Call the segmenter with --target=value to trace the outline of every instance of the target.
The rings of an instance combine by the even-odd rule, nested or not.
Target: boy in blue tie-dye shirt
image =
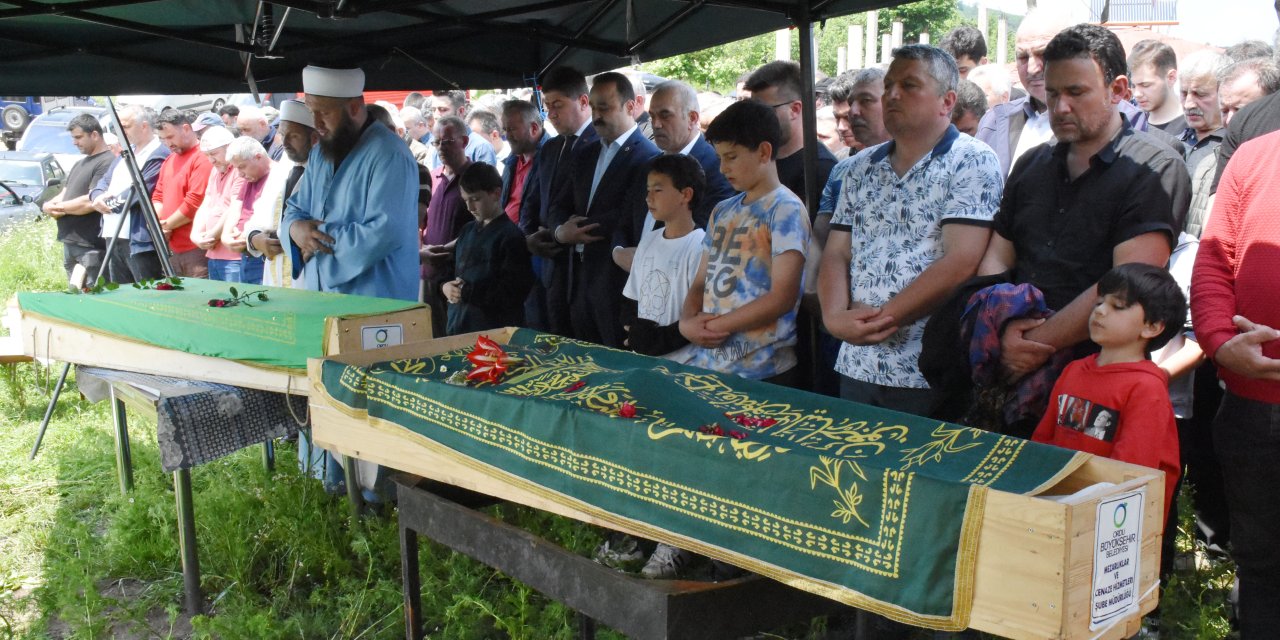
[[[704,243],[704,256],[684,304],[679,331],[696,346],[690,364],[725,373],[782,384],[790,384],[796,362],[796,316],[811,233],[808,215],[803,203],[779,182],[775,160],[781,130],[773,109],[757,102],[743,101],[730,106],[712,122],[705,135],[715,148],[721,162],[721,172],[739,194],[720,203],[713,209]]]

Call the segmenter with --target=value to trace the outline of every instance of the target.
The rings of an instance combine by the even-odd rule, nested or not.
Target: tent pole
[[[805,180],[805,203],[809,211],[814,211],[819,203],[821,185],[819,181],[817,162],[817,144],[819,144],[816,133],[815,83],[814,79],[816,64],[813,47],[813,30],[810,15],[809,0],[800,3],[791,19],[798,30],[802,88],[802,116],[803,134],[805,143],[802,148]]]

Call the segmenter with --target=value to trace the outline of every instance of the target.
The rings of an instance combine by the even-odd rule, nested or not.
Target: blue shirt
[[[304,173],[293,195],[288,199],[280,228],[281,247],[291,255],[295,279],[301,270],[307,288],[313,290],[417,301],[419,292],[417,221],[418,171],[413,157],[404,141],[386,127],[366,126],[356,146],[336,169],[317,144],[312,150]],[[288,231],[294,222],[313,219],[322,221],[318,229],[334,238],[332,254],[317,252],[303,264],[299,249],[293,245]]]

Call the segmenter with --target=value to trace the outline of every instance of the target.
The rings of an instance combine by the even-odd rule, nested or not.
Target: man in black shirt
[[[1132,80],[1131,88],[1138,107],[1148,113],[1148,121],[1151,126],[1156,127],[1175,137],[1181,136],[1187,125],[1175,87],[1178,79],[1178,63],[1175,51],[1168,45],[1153,38],[1136,43],[1127,61]]]
[[[1175,237],[1190,200],[1190,180],[1182,160],[1166,145],[1143,132],[1135,131],[1117,109],[1128,89],[1123,48],[1114,34],[1096,25],[1077,25],[1058,33],[1045,48],[1046,88],[1053,132],[1059,144],[1038,146],[1018,160],[1008,179],[990,243],[979,270],[980,275],[1008,273],[1013,282],[1034,284],[1055,314],[1046,320],[1020,319],[1008,322],[1001,339],[1001,364],[1009,378],[1017,379],[1042,367],[1056,351],[1088,344],[1088,318],[1096,299],[1096,281],[1114,265],[1136,261],[1162,267],[1167,263]]]
[[[72,118],[67,127],[78,150],[85,155],[69,172],[63,191],[43,205],[44,212],[57,220],[57,239],[64,244],[64,267],[70,280],[77,263],[87,271],[83,283],[92,284],[102,260],[102,252],[105,246],[99,234],[102,216],[93,206],[89,192],[104,176],[114,157],[105,143],[101,126],[97,119],[87,113]]]
[[[774,61],[760,67],[748,77],[744,88],[751,92],[751,98],[774,109],[779,121],[782,135],[776,155],[777,170],[780,182],[804,201],[810,213],[811,223],[816,213],[817,203],[808,203],[804,170],[804,155],[802,151],[805,145],[802,120],[802,94],[801,69],[797,63],[789,61]],[[824,185],[838,160],[826,147],[814,140],[818,153],[817,185]]]

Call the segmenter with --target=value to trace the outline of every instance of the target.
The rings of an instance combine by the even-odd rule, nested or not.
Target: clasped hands
[[[289,235],[294,245],[299,249],[303,262],[307,261],[311,256],[317,253],[333,254],[332,246],[336,239],[322,232],[318,228],[323,222],[319,220],[305,219],[295,221],[289,228]]]
[[[716,330],[706,325],[719,317],[715,314],[700,312],[693,316],[681,318],[679,322],[679,329],[681,334],[692,343],[704,348],[715,348],[721,346],[731,333]]]
[[[869,345],[881,343],[897,331],[898,327],[893,316],[884,314],[881,308],[854,301],[848,309],[823,312],[823,322],[828,332],[833,336],[852,345]]]

